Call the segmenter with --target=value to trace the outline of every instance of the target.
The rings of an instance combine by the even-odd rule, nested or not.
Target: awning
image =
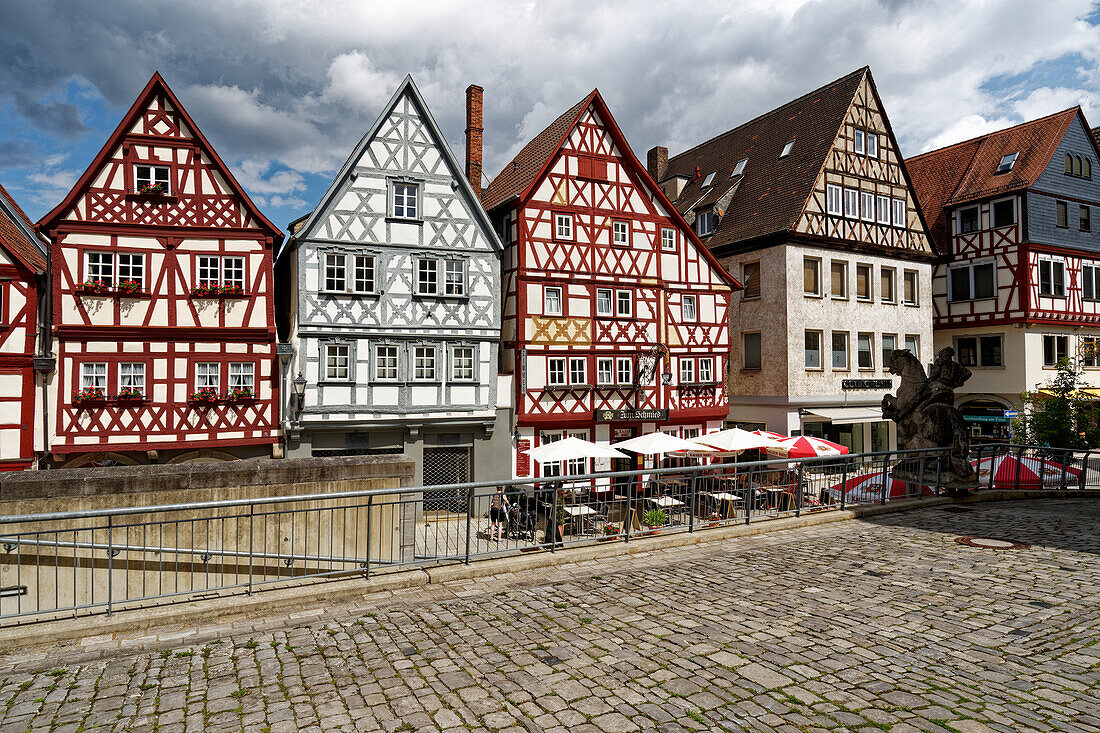
[[[1071,397],[1082,399],[1100,399],[1100,388],[1090,387],[1084,387],[1071,394]],[[1044,389],[1038,389],[1037,394],[1043,397],[1052,397],[1056,395],[1052,390]]]
[[[815,408],[805,410],[806,415],[818,417],[836,424],[845,424],[879,422],[884,420],[881,408],[876,406],[859,407]]]

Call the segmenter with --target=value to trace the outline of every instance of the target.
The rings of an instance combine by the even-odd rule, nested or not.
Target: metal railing
[[[599,542],[628,542],[656,533],[695,532],[710,528],[941,494],[941,460],[947,452],[901,450],[831,457],[703,464],[525,480],[430,487],[430,505],[425,506],[424,488],[385,489],[0,517],[0,625],[201,599],[341,577],[365,576],[433,563],[460,562],[527,551],[552,551]],[[979,469],[979,490],[1083,489],[1098,484],[1100,454],[1032,446],[976,446],[971,454]],[[906,480],[892,475],[901,465]]]

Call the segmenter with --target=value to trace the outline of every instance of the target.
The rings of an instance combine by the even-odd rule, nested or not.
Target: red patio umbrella
[[[888,488],[887,500],[902,498],[916,493],[914,484],[906,483],[885,475],[884,471],[880,470],[850,478],[829,488],[828,493],[833,500],[839,501],[841,494],[845,495],[845,501],[853,503],[867,503],[881,500],[884,483]],[[921,486],[920,495],[929,496],[935,494],[931,486]]]
[[[768,452],[773,452],[791,458],[806,458],[819,456],[840,455],[848,454],[849,450],[845,446],[822,439],[803,435],[780,440],[774,447],[768,448]]]
[[[994,473],[992,486],[996,488],[1038,488],[1044,486],[1060,486],[1062,482],[1063,464],[1049,459],[1045,461],[1041,458],[1025,456],[1020,459],[1010,453],[983,458],[972,463],[977,470],[979,483],[983,486],[989,485],[990,473]],[[1064,466],[1067,484],[1079,483],[1081,473],[1080,469]]]

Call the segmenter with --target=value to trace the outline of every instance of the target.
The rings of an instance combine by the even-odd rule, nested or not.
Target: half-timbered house
[[[1100,211],[1100,149],[1078,107],[914,157],[909,162],[918,195],[942,258],[934,268],[935,346],[954,346],[960,362],[972,369],[973,376],[957,393],[957,401],[975,434],[991,438],[1009,438],[1009,421],[1003,411],[1018,407],[1021,392],[1050,381],[1059,360],[1067,358],[1083,369],[1086,382],[1100,388],[1100,237],[1092,220]]]
[[[154,74],[114,132],[64,200],[37,224],[51,238],[52,328],[57,350],[57,371],[54,377],[51,451],[54,465],[75,466],[107,462],[172,462],[280,455],[278,385],[272,288],[272,255],[282,233],[260,213],[159,74]]]
[[[513,375],[516,433],[515,476],[531,476],[540,469],[530,464],[526,450],[567,435],[607,444],[658,428],[687,438],[719,428],[728,411],[725,382],[727,364],[730,295],[740,285],[714,259],[639,163],[597,89],[592,92],[534,137],[490,184],[481,199],[505,241],[503,338],[503,370]],[[610,468],[605,461],[592,465],[582,459],[564,468],[572,473]]]
[[[0,471],[25,469],[33,465],[37,453],[43,450],[43,432],[38,417],[43,411],[41,383],[35,370],[35,356],[40,352],[40,298],[46,272],[46,246],[34,230],[33,225],[6,190],[0,185]]]
[[[412,78],[407,76],[353,151],[312,213],[294,225],[279,258],[279,269],[288,271],[291,340],[296,353],[286,378],[304,380],[302,401],[288,413],[291,455],[337,455],[402,452],[415,461],[417,486],[500,478],[507,469],[508,413],[497,409],[500,329],[500,241]]]
[[[666,148],[649,150],[649,170],[707,246],[745,286],[736,301],[731,339],[730,420],[783,433],[824,436],[858,450],[882,450],[897,444],[893,426],[881,419],[880,396],[896,384],[887,370],[891,351],[907,347],[927,363],[931,357],[931,263],[934,253],[886,112],[868,68],[862,68],[669,159]]]

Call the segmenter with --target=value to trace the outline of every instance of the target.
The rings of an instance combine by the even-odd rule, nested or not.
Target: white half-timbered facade
[[[494,478],[491,442],[496,433],[500,326],[500,242],[412,78],[407,76],[371,128],[363,137],[314,211],[293,226],[278,265],[290,271],[290,339],[294,349],[293,366],[287,371],[288,389],[299,375],[306,382],[300,410],[294,403],[288,413],[291,455],[341,455],[401,451],[417,462],[417,483],[435,484]]]

